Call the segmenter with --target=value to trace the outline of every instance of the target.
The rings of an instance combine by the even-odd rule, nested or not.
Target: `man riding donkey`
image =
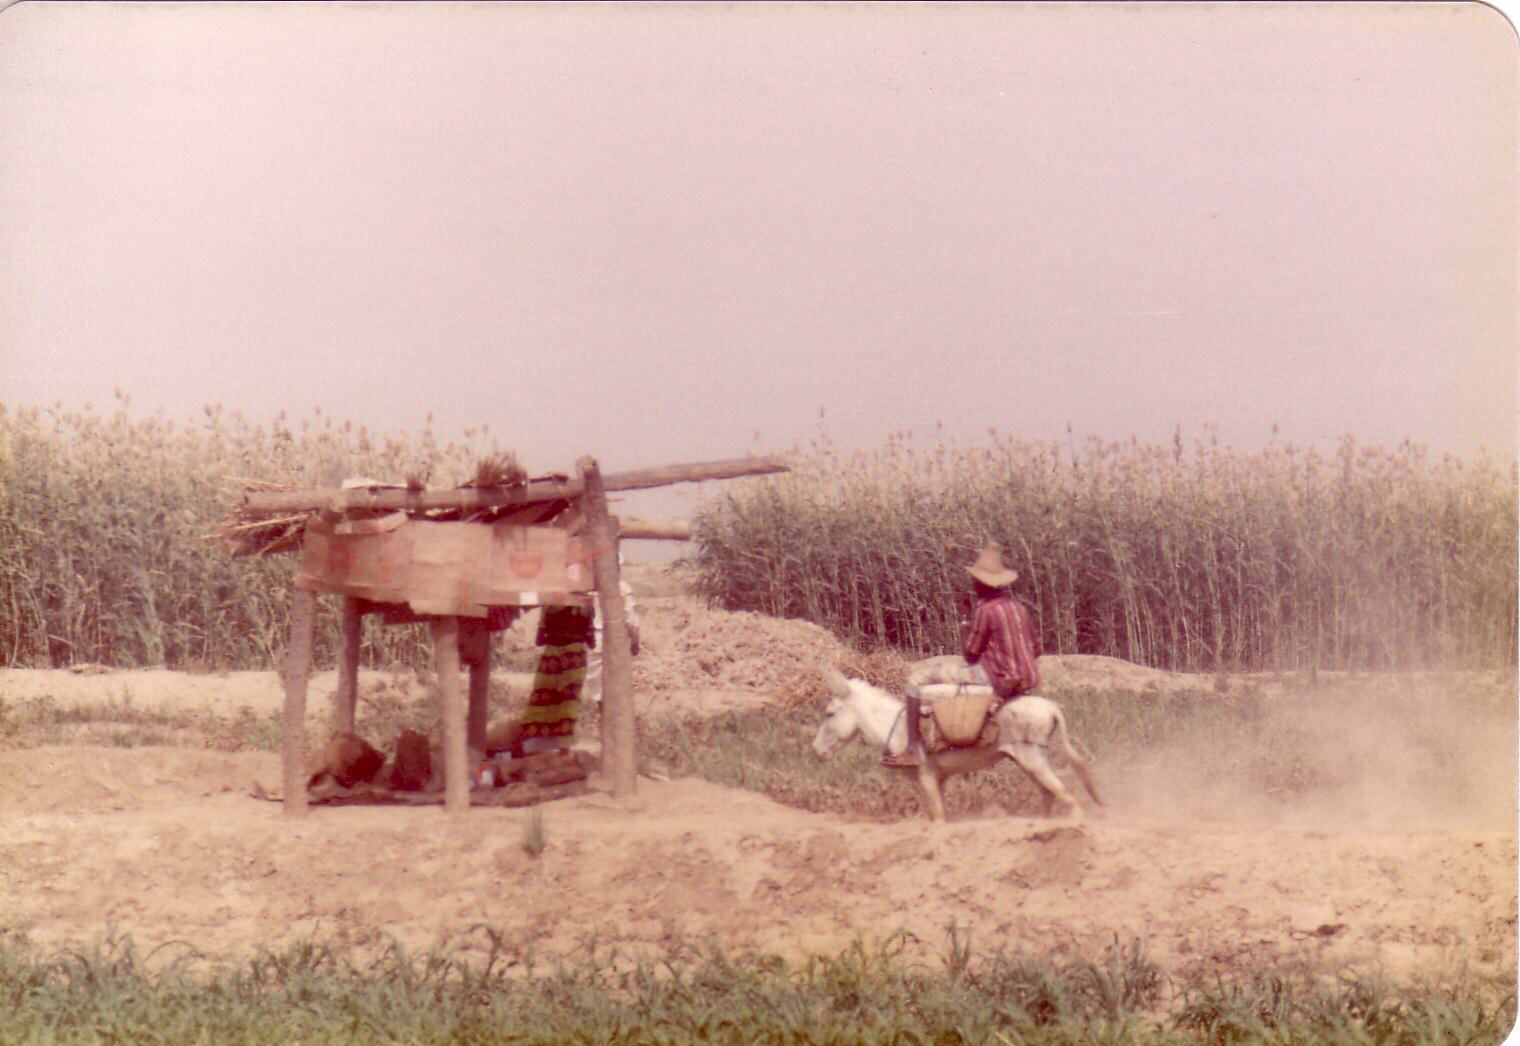
[[[968,569],[977,603],[970,623],[962,621],[963,649],[961,657],[938,658],[911,671],[905,687],[908,748],[901,756],[883,755],[882,763],[889,766],[915,766],[923,761],[924,747],[920,725],[922,696],[920,688],[933,684],[990,687],[994,695],[993,714],[1003,703],[1035,690],[1040,681],[1037,663],[1039,646],[1029,609],[1006,589],[1020,576],[1004,564],[1002,546],[994,542],[986,545]]]

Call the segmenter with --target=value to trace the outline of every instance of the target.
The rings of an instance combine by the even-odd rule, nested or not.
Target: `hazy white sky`
[[[182,418],[215,401],[255,418],[323,411],[384,431],[416,430],[430,410],[443,436],[485,421],[536,472],[567,468],[589,451],[609,470],[790,448],[825,430],[838,445],[871,447],[902,426],[976,440],[991,426],[1025,437],[1165,440],[1211,423],[1237,448],[1261,446],[1274,422],[1296,443],[1415,441],[1462,455],[1515,452],[1517,325],[1517,40],[1502,14],[1481,4],[553,5],[22,4],[0,12],[0,402],[107,406],[119,386],[140,410]]]

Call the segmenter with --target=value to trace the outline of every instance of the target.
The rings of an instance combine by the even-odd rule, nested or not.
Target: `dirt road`
[[[437,807],[317,807],[299,821],[249,794],[252,782],[279,785],[278,756],[164,747],[110,747],[89,741],[42,748],[0,748],[0,930],[46,949],[91,943],[111,928],[166,959],[192,948],[209,958],[235,960],[311,937],[374,952],[394,937],[411,949],[488,947],[487,925],[515,959],[583,956],[588,949],[655,950],[714,942],[730,950],[763,949],[795,959],[905,932],[908,955],[935,963],[948,952],[951,925],[976,948],[1098,958],[1106,946],[1140,938],[1169,973],[1260,968],[1264,962],[1301,959],[1326,968],[1350,963],[1400,978],[1440,975],[1463,965],[1490,973],[1513,969],[1516,955],[1517,866],[1512,723],[1486,730],[1503,743],[1488,764],[1470,760],[1485,738],[1481,728],[1455,743],[1444,805],[1421,810],[1391,782],[1365,781],[1335,797],[1343,817],[1259,818],[1228,797],[1228,781],[1191,781],[1189,803],[1150,789],[1141,776],[1109,783],[1111,806],[1080,824],[986,814],[935,825],[919,820],[875,823],[795,810],[759,796],[693,779],[640,779],[634,800],[619,805],[604,789],[542,807],[548,846],[536,857],[524,851],[525,811],[484,808],[453,818]],[[640,704],[689,702],[691,711],[762,701],[775,673],[827,646],[810,625],[705,616],[687,602],[647,608]],[[279,687],[273,674],[0,672],[0,694],[13,702],[49,692],[64,704],[155,703],[222,717],[277,707]],[[1387,751],[1389,725],[1373,723],[1361,743]],[[727,660],[701,653],[707,633],[723,635]],[[323,677],[318,677],[312,709],[322,711]],[[1365,801],[1374,793],[1385,797],[1377,817]],[[1090,670],[1113,673],[1115,664],[1097,658]],[[1358,742],[1337,729],[1337,745]]]

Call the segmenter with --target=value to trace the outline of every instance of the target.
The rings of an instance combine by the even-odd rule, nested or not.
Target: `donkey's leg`
[[[1027,743],[1016,743],[1004,746],[1002,750],[1034,781],[1044,794],[1046,817],[1051,815],[1053,802],[1060,802],[1067,810],[1070,816],[1079,818],[1083,816],[1081,807],[1050,766],[1043,750],[1038,746]]]
[[[1054,794],[1024,765],[1015,759],[1014,763],[1033,785],[1037,787],[1041,795],[1042,803],[1042,816],[1047,818],[1051,817],[1055,799]]]
[[[926,756],[917,768],[917,775],[927,812],[931,820],[944,822],[946,818],[942,797],[942,776],[934,757]]]
[[[1067,751],[1068,760],[1071,764],[1074,771],[1082,782],[1093,801],[1100,806],[1105,805],[1092,778],[1089,762],[1068,746]]]

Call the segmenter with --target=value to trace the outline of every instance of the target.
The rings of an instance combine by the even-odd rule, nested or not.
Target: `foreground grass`
[[[1277,970],[1209,983],[1177,984],[1146,957],[1142,943],[1111,947],[1101,958],[1054,961],[1003,952],[977,956],[952,926],[942,962],[931,967],[901,959],[902,936],[790,965],[774,955],[730,956],[715,948],[676,948],[656,957],[632,958],[604,952],[542,970],[527,957],[508,958],[496,946],[502,935],[481,926],[492,947],[483,960],[469,961],[439,951],[412,957],[397,946],[368,963],[357,963],[314,941],[257,956],[240,966],[194,967],[192,953],[156,968],[126,939],[110,936],[90,948],[42,956],[20,943],[0,944],[0,1043],[412,1043],[1119,1043],[1365,1043],[1501,1042],[1515,1022],[1514,991],[1480,983],[1397,986],[1356,974],[1330,980],[1297,970]]]

